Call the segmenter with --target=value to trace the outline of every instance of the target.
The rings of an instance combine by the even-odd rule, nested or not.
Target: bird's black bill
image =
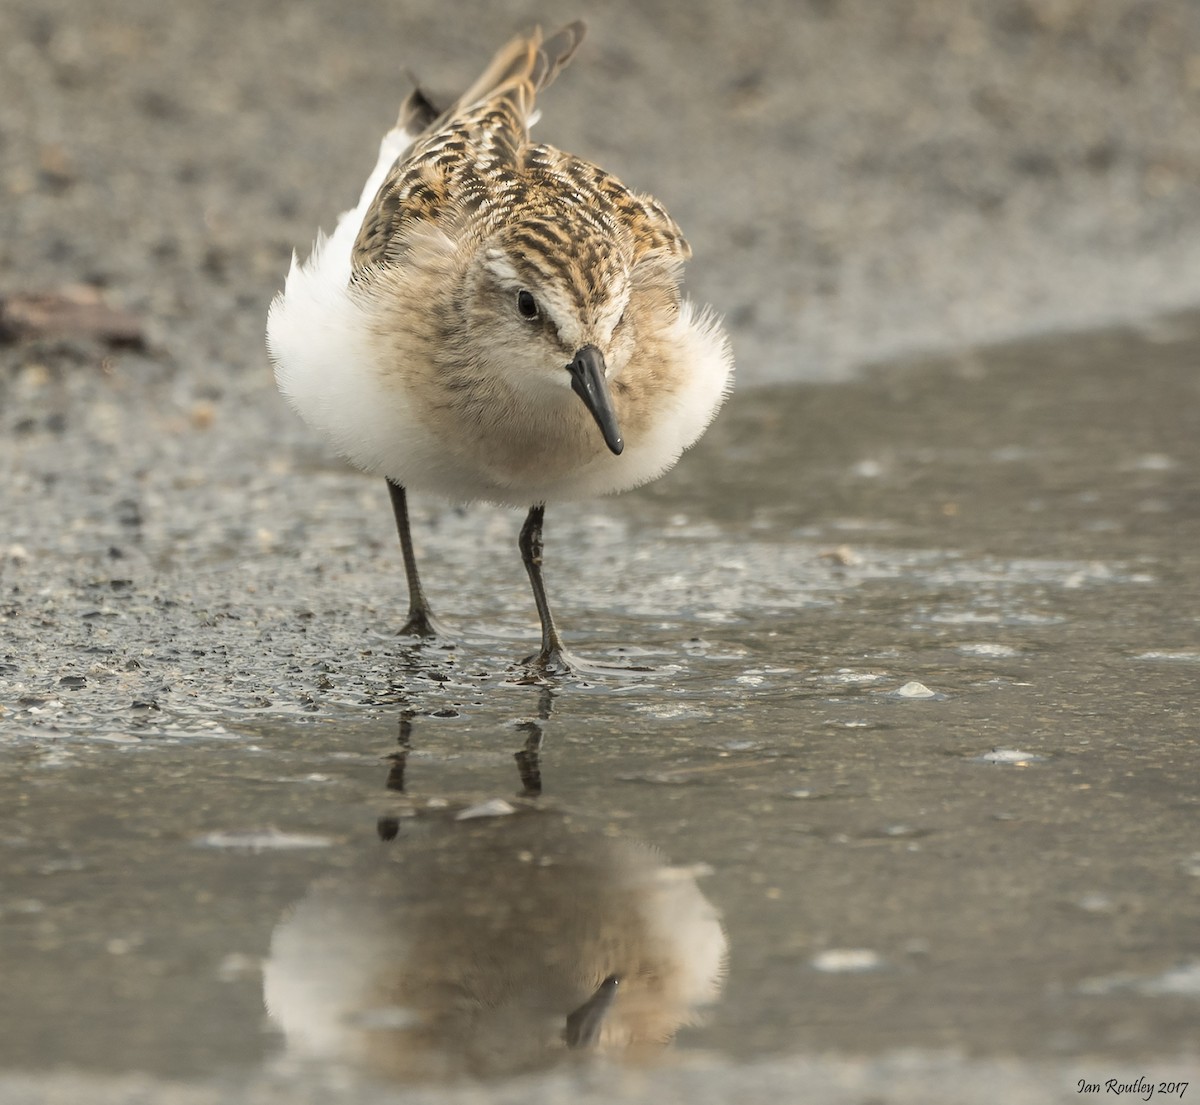
[[[613,454],[618,455],[623,451],[623,440],[620,433],[607,380],[603,355],[595,345],[586,345],[578,350],[574,360],[567,366],[572,378],[572,387],[594,418],[603,435],[606,444]]]
[[[598,1041],[603,1023],[616,995],[619,983],[618,976],[608,976],[600,985],[592,996],[582,1005],[567,1017],[566,1028],[564,1036],[566,1044],[572,1048],[583,1048],[592,1046]]]

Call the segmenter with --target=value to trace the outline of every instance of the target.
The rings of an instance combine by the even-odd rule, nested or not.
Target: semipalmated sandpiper
[[[531,662],[539,673],[570,670],[571,662],[553,620],[541,577],[544,504],[623,491],[661,476],[704,431],[730,388],[733,366],[730,347],[716,315],[683,299],[678,282],[690,249],[665,207],[586,160],[530,140],[537,96],[572,58],[585,30],[576,22],[544,41],[539,29],[508,42],[474,84],[447,111],[439,112],[418,88],[406,99],[355,208],[342,214],[331,237],[319,236],[306,263],[294,258],[286,283],[269,310],[267,340],[279,388],[302,417],[361,470],[386,476],[405,562],[411,604],[403,633],[432,636],[437,630],[419,580],[409,528],[405,489],[529,508],[519,543],[542,624],[542,650]]]

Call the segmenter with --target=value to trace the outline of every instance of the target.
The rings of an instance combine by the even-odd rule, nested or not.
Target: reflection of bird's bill
[[[462,1075],[493,1076],[550,1066],[571,1053],[588,1052],[640,1060],[669,1040],[720,992],[727,942],[716,912],[696,885],[695,872],[666,866],[652,848],[587,832],[565,814],[521,809],[514,814],[455,821],[453,811],[426,813],[356,873],[323,880],[278,924],[264,971],[264,995],[271,1018],[285,1032],[289,1057],[355,1062],[378,1076],[424,1080]]]
[[[564,1038],[569,1047],[591,1047],[598,1042],[605,1017],[611,1007],[620,981],[616,976],[609,976],[601,984],[590,998],[567,1017]]]

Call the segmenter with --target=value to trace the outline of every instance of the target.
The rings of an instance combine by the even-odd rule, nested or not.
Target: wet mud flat
[[[822,1100],[1031,1101],[1078,1100],[1077,1080],[1189,1078],[1200,989],[1197,714],[1200,667],[1200,322],[1184,315],[1141,328],[1020,343],[928,363],[891,364],[850,383],[744,391],[670,478],[630,496],[548,512],[546,577],[571,648],[596,659],[649,671],[538,684],[523,680],[518,660],[536,645],[536,623],[514,543],[520,519],[510,512],[416,504],[416,536],[431,599],[457,635],[445,648],[397,640],[404,584],[383,486],[337,466],[300,435],[282,439],[266,459],[252,429],[259,407],[213,419],[180,401],[171,373],[144,352],[41,345],[9,348],[3,445],[8,472],[0,606],[0,800],[3,846],[0,1051],[6,1100],[55,1100],[86,1086],[95,1100],[265,1100],[383,1100],[389,1078],[422,1082],[429,1100],[727,1099],[780,1100],[803,1086]],[[631,981],[611,1005],[616,1024],[651,1023],[675,1042],[665,1050],[609,1039],[594,1064],[562,1045],[567,1019],[591,999],[607,970],[576,926],[581,904]],[[437,1041],[415,1033],[446,989],[513,1016],[449,1024]],[[414,989],[411,949],[466,919],[476,958],[425,953],[426,990]],[[479,864],[501,876],[472,893]]]

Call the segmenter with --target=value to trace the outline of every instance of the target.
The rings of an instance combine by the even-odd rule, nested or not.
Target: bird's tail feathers
[[[568,64],[586,34],[586,24],[575,20],[544,41],[540,27],[514,38],[499,50],[485,70],[449,110],[446,117],[463,113],[482,103],[504,98],[510,101],[523,119],[528,120],[533,114],[536,95],[551,84],[561,70]]]
[[[437,120],[442,113],[431,101],[414,78],[414,88],[401,104],[397,124],[397,128],[414,138],[428,130]]]

